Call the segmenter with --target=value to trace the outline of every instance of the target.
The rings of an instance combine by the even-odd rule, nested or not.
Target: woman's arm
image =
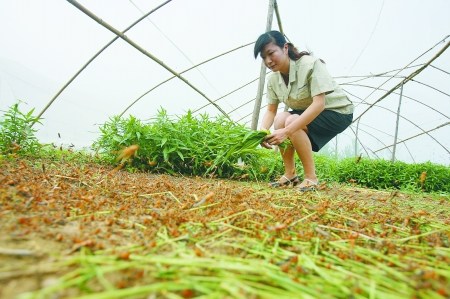
[[[275,130],[271,135],[267,136],[266,142],[270,144],[280,144],[291,135],[297,131],[305,128],[310,123],[324,110],[325,104],[325,94],[323,93],[313,97],[313,101],[309,107],[293,122],[284,128],[283,129]]]
[[[272,125],[274,121],[275,116],[277,112],[278,106],[278,104],[267,104],[267,109],[263,117],[262,122],[260,128],[262,130],[269,130]],[[261,146],[265,148],[270,149],[272,148],[265,139],[261,144]]]
[[[269,130],[272,125],[274,121],[275,116],[277,112],[278,106],[278,104],[268,104],[267,107],[267,109],[263,117],[262,122],[260,128],[262,130]]]
[[[300,129],[304,129],[310,123],[324,110],[325,106],[325,93],[323,93],[313,97],[313,101],[309,107],[293,122],[286,127],[285,126],[286,134],[289,136]]]

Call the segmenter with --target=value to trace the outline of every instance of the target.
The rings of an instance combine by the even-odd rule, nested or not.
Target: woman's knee
[[[285,122],[285,126],[287,126],[291,124],[293,122],[299,117],[301,116],[294,114],[293,115],[289,115],[286,119]],[[301,129],[307,133],[308,131],[307,127],[306,126],[302,128]]]
[[[280,129],[285,127],[286,125],[286,120],[292,115],[288,112],[282,112],[277,114],[274,120],[274,128],[276,129]]]

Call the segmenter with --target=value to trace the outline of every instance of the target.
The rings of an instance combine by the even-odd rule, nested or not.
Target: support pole
[[[338,160],[338,135],[336,135],[335,140],[336,141],[335,144],[335,160]]]
[[[360,118],[357,122],[356,127],[355,135],[355,139],[354,156],[357,157],[358,155],[358,138],[359,128]]]
[[[277,20],[279,30],[284,36],[284,32],[282,26],[281,19],[277,3],[277,1],[275,0],[274,4],[274,8]]]
[[[394,162],[395,160],[396,151],[398,135],[399,123],[401,106],[403,89],[404,84],[402,83],[400,91],[400,95],[398,107],[397,111],[396,126],[395,130],[393,148],[391,162]]]
[[[252,130],[256,130],[258,125],[259,115],[261,107],[262,97],[263,92],[265,83],[266,69],[266,67],[263,60],[261,63],[259,82],[256,99],[253,112],[251,128]],[[266,25],[266,32],[270,30],[272,26],[273,14],[274,12],[275,0],[269,0],[269,6]]]
[[[281,19],[278,7],[276,0],[275,1],[275,5],[274,7],[277,20],[279,31],[284,35],[283,27],[282,26]],[[289,110],[289,107],[286,103],[284,109],[285,112]]]

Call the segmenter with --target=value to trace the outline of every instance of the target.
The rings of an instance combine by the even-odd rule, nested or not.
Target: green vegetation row
[[[250,138],[250,143],[244,143],[253,132],[245,127],[221,117],[214,119],[205,114],[196,119],[189,113],[176,119],[171,119],[163,109],[156,118],[145,124],[131,115],[127,119],[114,117],[101,128],[102,135],[95,145],[113,160],[116,153],[125,147],[134,144],[139,144],[140,148],[137,157],[132,161],[133,166],[143,170],[162,171],[187,175],[202,175],[214,174],[220,177],[231,178],[248,178],[254,180],[266,181],[276,179],[283,171],[282,161],[279,153],[257,147],[262,137]],[[411,191],[450,192],[450,167],[429,163],[409,164],[398,161],[393,163],[385,160],[357,159],[351,158],[340,160],[321,155],[315,155],[318,174],[321,179],[330,182],[351,183],[366,187],[378,189],[407,189]],[[301,172],[301,165],[297,171]]]
[[[223,178],[241,176],[250,171],[255,178],[257,174],[256,170],[263,157],[263,152],[255,149],[268,133],[261,131],[252,131],[223,117],[211,118],[207,115],[202,115],[196,118],[189,112],[185,115],[172,120],[165,110],[160,110],[155,118],[146,123],[132,116],[125,118],[113,117],[100,128],[101,136],[94,144],[95,149],[113,163],[117,162],[116,157],[121,155],[129,146],[138,145],[139,149],[133,157],[126,156],[118,162],[126,163],[139,170],[157,172],[166,172],[174,174],[193,175],[203,176],[208,175]]]
[[[262,181],[268,181],[276,179],[284,172],[280,153],[257,147],[267,133],[263,131],[252,131],[244,126],[233,122],[223,117],[211,117],[205,114],[195,117],[189,112],[182,116],[170,117],[165,110],[160,110],[155,118],[145,122],[133,116],[125,118],[114,116],[100,127],[100,137],[93,143],[93,149],[108,163],[115,164],[124,163],[129,170],[176,174]],[[320,179],[327,182],[349,183],[364,187],[379,189],[399,189],[417,192],[450,192],[450,167],[431,163],[408,164],[400,161],[393,161],[350,158],[340,160],[318,154],[315,157],[317,172]],[[40,146],[34,134],[36,130],[30,125],[38,121],[33,115],[33,109],[27,113],[20,112],[17,103],[5,112],[0,122],[0,153],[5,154],[12,153],[34,155],[50,154],[48,151],[41,151],[46,147]],[[139,145],[138,149],[133,156],[125,156],[118,162],[117,157],[131,145]],[[302,173],[301,163],[297,163],[297,172]]]

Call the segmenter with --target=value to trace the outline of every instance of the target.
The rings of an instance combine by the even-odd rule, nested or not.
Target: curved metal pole
[[[406,69],[419,67],[425,64],[423,63],[421,64],[411,65],[404,67],[400,69],[395,69],[376,74],[364,75],[351,75],[339,76],[335,76],[334,79],[343,79],[358,78],[360,79],[353,81],[348,82],[351,83],[352,83],[364,80],[366,79],[380,77],[387,74],[398,71],[406,70]],[[387,77],[392,77],[390,76],[384,76]]]
[[[440,111],[414,98],[404,95],[402,96],[426,107],[443,116],[448,119],[450,119],[450,117],[444,114]],[[376,89],[375,87],[367,85],[357,84],[344,83],[339,85],[344,86],[344,85],[349,86],[355,86],[369,88]],[[363,102],[360,103],[363,104],[370,105],[361,98],[356,96],[350,93],[346,90],[344,89],[346,92],[359,99]],[[378,90],[384,91],[388,91],[385,89],[378,88]],[[400,94],[396,92],[395,92],[392,93],[398,95]]]
[[[434,131],[443,127],[450,125],[450,122],[448,122],[441,124],[436,127],[425,132],[420,133],[402,140],[396,143],[402,143],[414,138],[422,135],[427,134],[430,132]],[[375,151],[376,152],[380,151],[387,148],[394,146],[394,144],[393,144],[386,146]],[[448,149],[447,152],[448,153],[449,153]]]
[[[393,78],[399,78],[404,79],[408,77],[404,76],[393,76],[395,77],[385,75],[381,75],[379,76],[367,76],[361,79],[356,80],[342,83],[339,84],[342,85],[349,85],[352,83],[358,82],[369,79],[378,78],[388,77]],[[448,97],[450,97],[450,94],[447,93],[441,90],[423,82],[413,79],[409,80],[411,81],[429,88],[434,90]],[[384,89],[378,88],[379,90],[383,90]]]
[[[193,85],[186,79],[159,59],[130,39],[125,35],[98,17],[93,13],[76,1],[74,0],[66,0],[73,5],[92,19],[104,27],[118,36],[123,40],[136,49],[151,59],[171,73],[182,81],[191,88],[198,93],[208,101],[212,103],[224,116],[230,119],[224,110],[216,104],[211,101],[206,95]]]
[[[365,124],[361,124],[368,127],[381,133],[385,134],[389,136],[393,136],[392,135],[372,127]],[[357,140],[359,141],[358,138],[358,134],[360,122],[361,118],[357,121],[357,125],[355,135]],[[405,143],[405,146],[413,162],[415,162],[415,160],[409,149],[407,145]],[[376,139],[381,143],[385,145],[382,141],[377,138],[362,129],[360,130],[368,134],[372,137]],[[388,110],[389,112],[393,113],[395,112],[391,110],[377,105],[375,107],[383,108]],[[355,156],[357,156],[357,144],[355,141]],[[375,151],[371,150],[371,151],[374,155],[378,157],[376,154],[377,151]],[[350,94],[352,94],[347,91],[346,92]],[[388,150],[392,152],[390,149]],[[360,144],[362,144],[361,141]]]
[[[430,85],[417,80],[411,79],[412,82],[415,82],[422,85],[434,90],[448,97],[450,97],[450,94],[447,93]]]
[[[401,118],[405,120],[423,132],[423,134],[426,134],[438,144],[448,153],[450,154],[450,151],[435,138],[430,134],[424,130],[419,126],[412,121],[405,117],[400,115],[400,119]],[[371,104],[371,107],[376,107],[387,110],[388,111],[394,114],[396,114],[397,113],[387,108],[377,105],[374,103],[375,104]],[[354,95],[352,95],[358,98],[363,101],[364,100],[360,98]],[[369,105],[368,103],[361,103],[364,104]],[[348,92],[347,90],[346,92]],[[350,92],[349,94],[351,94]]]
[[[430,68],[431,67],[444,73],[448,75],[450,75],[450,72],[448,72],[442,69],[437,67],[430,64]]]
[[[115,37],[103,47],[91,58],[70,78],[62,88],[58,91],[44,108],[38,115],[36,118],[38,120],[53,103],[58,97],[86,67],[102,53],[106,49],[120,37],[118,36]],[[168,0],[163,3],[142,16],[126,28],[122,33],[125,33],[137,24],[148,16],[162,7],[168,3],[173,0]]]
[[[235,48],[206,60],[183,71],[178,74],[182,74],[195,68],[201,65],[206,63],[237,50],[253,44],[255,42],[252,42]],[[125,110],[120,113],[119,117],[120,117],[130,108],[142,98],[149,93],[158,87],[171,80],[175,78],[177,76],[173,76],[161,82],[142,94],[142,95],[135,99],[130,105],[125,108]],[[213,100],[214,104],[219,99]],[[206,106],[206,105],[202,107],[202,108]],[[197,111],[192,111],[195,112]]]
[[[248,82],[241,86],[222,96],[213,101],[216,102],[241,89],[253,83],[258,80],[259,80],[259,77],[258,77],[253,80]],[[193,113],[197,112],[202,109],[208,106],[210,104],[206,104],[201,107],[194,110]],[[235,111],[243,106],[244,105],[242,105],[228,112],[228,114],[229,114]],[[254,98],[250,101],[252,101],[256,100],[256,98]],[[271,72],[272,71],[270,71],[266,73],[266,75]],[[248,101],[247,103],[244,104],[248,104]],[[265,93],[262,94],[265,95]]]
[[[450,46],[450,42],[447,42],[445,46],[434,56],[426,63],[421,67],[412,73],[410,75],[395,86],[373,103],[369,105],[369,107],[365,110],[355,119],[352,121],[354,122],[360,118],[377,103],[384,99],[385,98],[391,93],[397,89],[403,84],[407,83],[409,81],[421,72],[436,59],[443,53],[444,53],[449,46]],[[372,93],[375,92],[374,90]]]
[[[355,135],[356,139],[356,140],[361,146],[366,153],[366,154],[369,158],[369,154],[368,151],[364,145],[359,138],[356,137],[356,135],[355,131],[354,131],[352,126],[350,125],[349,127]],[[375,139],[382,144],[384,144],[383,142],[371,134],[362,129],[358,129],[362,132],[367,134],[371,137]],[[378,159],[379,157],[376,153],[369,149]]]
[[[257,78],[235,89],[220,97],[213,101],[216,102],[234,93],[251,84],[252,83],[256,82],[259,78]],[[208,106],[210,104],[206,104],[194,110],[193,109],[193,113],[195,113]],[[234,110],[230,111],[233,112]],[[228,113],[230,113],[229,111]]]
[[[380,85],[379,84],[379,88],[381,87],[389,81],[396,75],[400,73],[401,71],[410,67],[410,65],[416,61],[427,53],[434,49],[436,46],[444,42],[450,35],[447,35],[446,37],[441,40],[432,47],[426,51],[421,54],[412,61],[402,68],[398,70],[399,71],[390,78],[385,81]],[[377,87],[374,91],[367,96],[365,98],[363,101],[364,102],[378,89]],[[363,115],[368,109],[369,111],[370,107],[365,111],[364,110]],[[425,67],[424,68],[426,67],[425,64],[421,64]],[[361,114],[358,118],[362,116]],[[378,99],[381,100],[382,100],[382,98]]]
[[[253,102],[257,99],[256,98],[252,98],[252,99],[246,102],[245,102],[231,110],[228,111],[229,115],[230,114],[247,105],[248,104],[252,103]],[[253,114],[248,114],[242,118],[238,120],[238,122],[245,118],[249,116]],[[260,108],[265,108],[266,106],[266,105],[262,107]],[[266,93],[263,93],[263,97],[265,94]]]

